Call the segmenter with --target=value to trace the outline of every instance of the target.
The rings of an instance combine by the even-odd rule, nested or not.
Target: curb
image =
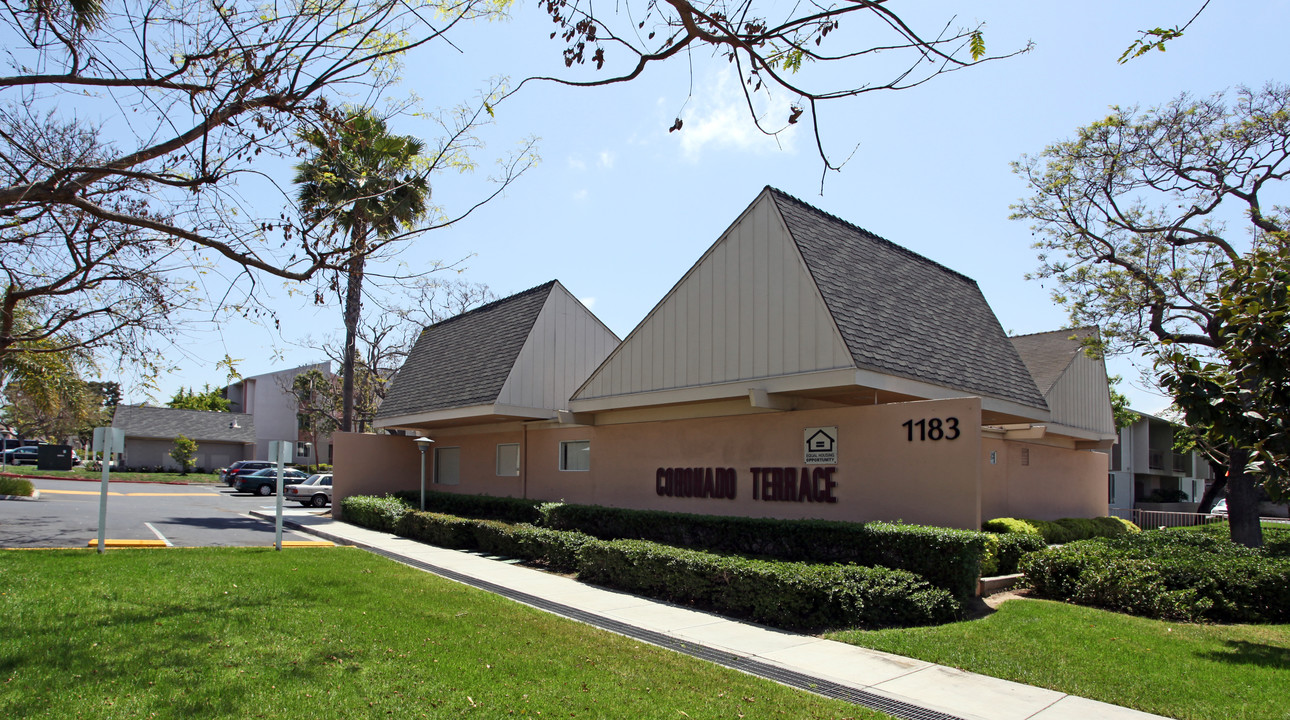
[[[0,495],[0,501],[8,500],[23,501],[32,501],[40,499],[40,492],[38,489],[34,491],[32,496],[4,495]]]
[[[11,477],[25,479],[58,480],[101,483],[101,478],[92,478],[34,475],[0,472],[0,476]],[[109,478],[109,483],[156,484],[187,486],[222,486],[222,483],[165,482],[151,480],[121,480]]]

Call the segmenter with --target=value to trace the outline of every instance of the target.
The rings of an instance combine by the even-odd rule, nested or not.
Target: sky
[[[1073,135],[1077,128],[1106,116],[1111,106],[1159,105],[1184,92],[1199,95],[1282,80],[1287,58],[1282,33],[1290,21],[1290,2],[1214,2],[1165,53],[1153,52],[1121,66],[1116,60],[1142,29],[1184,24],[1200,6],[1198,2],[939,2],[891,5],[926,27],[984,25],[988,51],[1004,54],[1034,42],[1031,52],[940,77],[912,90],[872,93],[821,107],[824,143],[835,159],[850,156],[842,171],[828,173],[821,192],[821,163],[805,123],[776,139],[758,134],[745,113],[736,77],[726,62],[704,50],[653,68],[631,83],[599,88],[570,88],[548,83],[529,84],[495,108],[495,123],[482,130],[478,172],[432,177],[433,200],[451,214],[480,198],[491,158],[502,156],[529,137],[537,137],[541,162],[491,203],[460,223],[422,236],[385,267],[428,268],[438,261],[464,260],[459,278],[488,285],[499,298],[557,278],[620,337],[625,337],[768,184],[976,280],[1006,332],[1022,335],[1066,326],[1066,312],[1051,300],[1051,288],[1025,277],[1038,266],[1032,232],[1025,222],[1009,220],[1009,207],[1028,193],[1009,163]],[[518,3],[507,21],[478,23],[453,36],[454,49],[441,45],[409,57],[400,89],[417,93],[428,110],[468,100],[492,78],[564,73],[559,40],[548,40],[552,24],[536,4]],[[301,345],[302,339],[340,335],[340,306],[315,307],[269,282],[264,285],[282,321],[279,329],[235,319],[183,340],[190,345],[178,371],[160,379],[156,390],[127,386],[129,401],[165,401],[179,386],[224,385],[229,377],[216,363],[229,354],[245,376],[316,362],[321,354]],[[1144,384],[1128,358],[1107,362],[1136,409],[1158,413],[1169,401]],[[849,86],[878,77],[811,67],[820,86]],[[399,118],[393,131],[432,138],[437,128],[421,118]],[[772,117],[781,117],[790,97],[778,97],[770,105]],[[851,26],[845,22],[830,42],[847,43]],[[677,117],[684,121],[680,132],[668,132]]]

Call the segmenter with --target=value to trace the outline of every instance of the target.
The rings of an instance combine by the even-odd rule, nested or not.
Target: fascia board
[[[460,419],[484,417],[493,415],[519,417],[534,419],[555,419],[556,411],[543,408],[535,408],[498,404],[490,404],[456,408],[452,408],[421,413],[377,419],[373,422],[373,426],[379,428],[387,428],[416,425],[431,422],[437,422]]]

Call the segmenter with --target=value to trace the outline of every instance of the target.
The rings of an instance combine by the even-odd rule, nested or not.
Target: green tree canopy
[[[180,388],[167,404],[168,407],[180,409],[226,412],[231,412],[231,403],[224,395],[224,391],[219,388],[213,388],[207,383],[201,392],[196,392],[191,388]]]

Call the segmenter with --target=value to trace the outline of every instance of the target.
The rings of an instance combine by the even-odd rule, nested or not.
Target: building
[[[324,362],[248,377],[226,387],[226,397],[230,400],[233,411],[253,416],[256,433],[253,459],[267,459],[270,441],[291,441],[297,443],[293,463],[304,465],[331,462],[331,434],[313,434],[299,413],[300,401],[291,389],[296,376],[315,369],[327,377],[331,377],[330,362]]]
[[[123,429],[124,438],[123,467],[157,467],[176,470],[182,469],[170,456],[175,438],[182,436],[198,442],[193,466],[210,472],[239,460],[251,459],[255,451],[256,432],[253,417],[247,414],[193,410],[123,404],[116,407],[111,427]]]
[[[1214,479],[1210,465],[1204,456],[1197,452],[1179,453],[1174,450],[1174,435],[1182,427],[1164,419],[1135,411],[1139,419],[1133,424],[1120,430],[1119,441],[1111,451],[1109,460],[1110,480],[1110,506],[1116,508],[1133,508],[1149,504],[1153,507],[1162,503],[1183,504],[1170,509],[1194,511],[1210,481]]]
[[[696,513],[860,521],[883,519],[975,529],[986,518],[1009,515],[1044,518],[1106,514],[1105,453],[1114,440],[1105,371],[1068,353],[1069,343],[1009,340],[973,280],[775,190],[767,187],[621,344],[558,283],[549,283],[427,328],[395,380],[375,425],[434,439],[430,481],[439,490]],[[419,456],[410,437],[337,434],[336,496],[416,488]],[[1060,352],[1064,358],[1044,360],[1044,352]]]

